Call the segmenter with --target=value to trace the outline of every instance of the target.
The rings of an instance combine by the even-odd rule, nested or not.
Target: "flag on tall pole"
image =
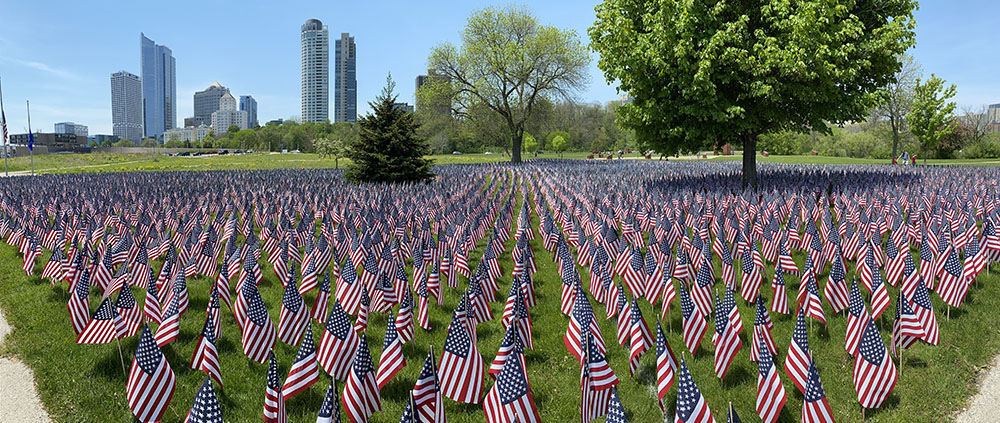
[[[3,110],[2,93],[2,84],[0,84],[0,129],[2,129],[3,153],[4,157],[5,171],[5,176],[9,176],[8,172],[7,161],[8,134],[7,125],[5,114]]]

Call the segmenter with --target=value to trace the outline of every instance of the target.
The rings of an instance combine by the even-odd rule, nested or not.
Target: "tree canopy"
[[[575,32],[540,24],[536,18],[523,8],[509,6],[504,8],[490,7],[476,11],[470,17],[463,33],[461,47],[446,43],[432,49],[428,62],[430,71],[448,81],[452,108],[457,114],[482,113],[495,115],[501,123],[501,137],[511,152],[511,162],[521,162],[521,145],[526,125],[540,102],[557,98],[568,99],[586,84],[586,69],[590,62],[590,56]]]
[[[957,125],[952,124],[952,114],[957,104],[947,101],[955,95],[956,89],[954,85],[945,88],[943,79],[931,74],[930,78],[925,81],[917,79],[914,91],[914,100],[911,110],[907,116],[911,131],[920,142],[923,158],[926,163],[928,151],[936,149],[941,142],[946,140],[956,129]]]
[[[596,9],[598,18],[590,29],[591,47],[601,55],[598,65],[609,82],[619,82],[619,90],[634,100],[620,109],[622,125],[635,130],[639,143],[668,155],[733,142],[743,143],[744,184],[756,186],[756,143],[759,135],[782,130],[828,131],[826,124],[859,120],[868,114],[876,92],[892,80],[900,67],[900,55],[914,43],[914,0],[761,0],[752,2],[653,0],[604,0]]]
[[[423,181],[433,177],[431,171],[432,161],[425,158],[429,151],[428,143],[417,135],[418,125],[414,119],[413,113],[395,106],[397,96],[394,92],[395,84],[389,75],[386,85],[379,96],[369,104],[371,111],[358,121],[359,137],[348,144],[346,157],[351,158],[351,163],[346,166],[345,177],[353,182],[378,182]]]

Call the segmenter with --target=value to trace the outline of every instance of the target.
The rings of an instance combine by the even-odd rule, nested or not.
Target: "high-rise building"
[[[252,128],[258,126],[257,113],[257,101],[251,96],[246,95],[240,96],[239,105],[239,110],[247,112],[247,127]]]
[[[340,38],[335,43],[335,79],[336,83],[335,100],[335,122],[357,122],[357,90],[356,67],[356,51],[354,38],[347,33],[342,33]]]
[[[162,135],[165,130],[174,128],[176,120],[176,91],[175,60],[170,49],[166,46],[157,44],[141,33],[141,56],[142,96],[144,115],[144,136],[162,140]]]
[[[72,122],[60,122],[54,124],[54,133],[65,134],[72,134],[85,137],[88,137],[89,128],[85,125],[79,124]]]
[[[328,29],[319,19],[309,19],[301,27],[301,119],[305,122],[324,122],[329,119],[329,38]]]
[[[144,134],[143,118],[142,85],[139,76],[123,71],[111,74],[111,87],[113,135],[120,139],[127,139],[140,144]]]
[[[230,92],[228,88],[221,86],[217,81],[204,90],[196,92],[193,97],[194,99],[194,118],[191,126],[197,127],[202,124],[211,125],[212,113],[219,110],[220,98],[226,93]]]
[[[247,112],[238,110],[236,100],[228,91],[222,95],[219,101],[219,106],[217,111],[212,113],[211,122],[216,135],[220,136],[226,134],[230,126],[235,125],[241,130],[248,128],[247,123]]]

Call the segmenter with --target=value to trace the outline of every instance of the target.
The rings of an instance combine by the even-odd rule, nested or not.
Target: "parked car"
[[[242,150],[238,149],[237,149],[232,153],[237,154],[242,154],[243,152]]]
[[[229,154],[229,151],[224,149],[223,150],[219,150],[218,153],[220,155],[225,155]]]
[[[453,151],[452,154],[455,155],[461,155],[464,153],[457,151]]]
[[[204,153],[200,152],[195,152],[191,154],[193,155],[191,156],[198,157],[200,156]]]
[[[182,157],[186,157],[191,155],[190,153],[185,151],[186,152],[181,152],[177,153],[177,155]]]

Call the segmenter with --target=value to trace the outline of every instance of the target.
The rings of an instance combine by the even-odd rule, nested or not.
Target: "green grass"
[[[16,249],[3,243],[0,247],[0,302],[13,329],[0,353],[21,359],[33,369],[42,402],[56,422],[84,422],[133,421],[124,397],[125,378],[116,344],[78,346],[67,318],[65,284],[54,286],[38,278],[44,259],[37,262],[34,275],[25,278]],[[868,422],[927,422],[947,420],[966,403],[975,388],[976,376],[1000,349],[1000,323],[994,313],[1000,306],[1000,277],[984,273],[969,293],[966,304],[945,320],[943,304],[932,294],[942,333],[940,346],[916,345],[904,353],[905,361],[899,383],[883,409],[867,411]],[[539,270],[535,278],[538,305],[531,310],[536,350],[527,352],[529,378],[544,422],[566,422],[579,420],[579,367],[561,341],[569,319],[559,312],[561,285],[551,254],[543,250],[539,237],[532,242]],[[696,356],[683,352],[693,375],[718,420],[722,420],[729,400],[746,421],[754,421],[757,369],[747,358],[754,308],[738,299],[738,306],[744,323],[743,346],[724,382],[714,377],[711,332],[707,333]],[[263,404],[265,365],[250,362],[241,352],[239,332],[230,311],[223,308],[223,336],[218,342],[225,390],[217,390],[226,422],[260,421]],[[862,420],[851,378],[853,361],[843,350],[846,318],[831,315],[827,304],[828,328],[815,324],[809,338],[828,397],[839,422]],[[201,327],[211,279],[189,279],[190,308],[181,320],[180,338],[163,349],[177,377],[177,390],[163,421],[181,422],[205,376],[188,368]],[[401,414],[407,390],[411,388],[431,345],[439,355],[451,313],[468,281],[462,278],[461,289],[445,288],[445,305],[430,307],[431,332],[417,328],[415,339],[403,348],[408,365],[382,391],[383,411],[374,415],[372,422],[396,422]],[[605,308],[591,299],[609,348],[608,359],[621,382],[618,388],[632,422],[659,422],[662,414],[655,404],[655,351],[646,352],[636,378],[628,375],[628,350],[617,345],[615,323],[604,319]],[[488,366],[504,334],[499,319],[511,278],[504,276],[492,310],[499,320],[480,324],[478,348]],[[320,382],[287,403],[291,422],[313,421],[330,378],[322,375]],[[275,323],[283,291],[268,263],[261,261],[264,277],[260,291]],[[781,368],[794,324],[793,317],[773,314],[774,336],[779,353],[775,364]],[[449,422],[483,422],[481,407],[445,400]],[[799,422],[802,397],[780,369],[788,400],[779,422]],[[377,364],[387,317],[372,312],[368,333],[373,358]],[[679,307],[674,303],[668,341],[677,355],[686,350],[680,338],[681,322]],[[282,378],[286,375],[297,350],[277,341],[276,352]],[[126,367],[130,365],[138,337],[122,340]],[[499,262],[507,276],[511,268],[512,238]],[[892,311],[891,307],[880,322],[883,338],[888,342]],[[470,266],[474,269],[483,250],[484,239],[470,255]],[[798,280],[787,277],[789,302],[794,301]],[[676,386],[667,396],[666,413],[673,415]],[[654,314],[647,303],[643,308],[646,321],[655,329]],[[91,311],[97,308],[100,293],[91,292]],[[321,326],[312,324],[313,333],[318,341]],[[800,267],[805,258],[797,251],[794,256]],[[769,277],[761,291],[769,297]],[[889,287],[890,297],[895,301],[897,289]],[[311,306],[315,294],[307,294],[306,303]],[[485,393],[493,383],[485,376]],[[134,291],[141,304],[143,292]],[[587,272],[580,270],[586,283]]]

